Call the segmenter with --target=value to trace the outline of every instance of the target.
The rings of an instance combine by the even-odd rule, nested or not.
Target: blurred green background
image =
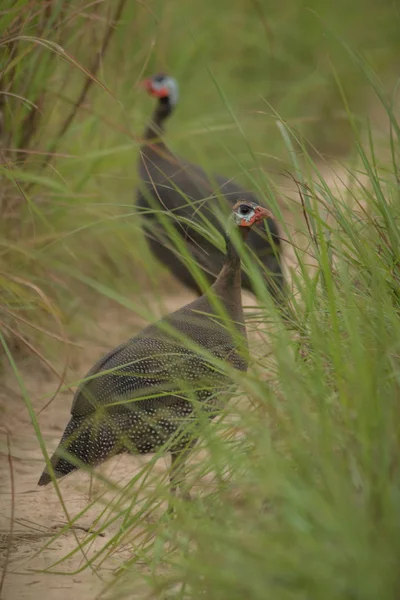
[[[21,271],[34,268],[53,253],[69,251],[82,269],[120,280],[135,259],[141,271],[147,266],[139,260],[140,236],[132,235],[135,226],[134,217],[123,223],[115,215],[132,211],[136,178],[137,144],[154,102],[136,86],[141,77],[163,69],[174,75],[180,83],[180,104],[167,126],[170,144],[185,156],[201,163],[205,168],[236,176],[245,184],[248,172],[254,177],[260,167],[272,175],[281,173],[287,166],[287,153],[275,121],[278,115],[303,134],[313,148],[328,158],[346,155],[352,150],[352,133],[335,77],[339,80],[354,114],[366,115],[373,104],[373,92],[343,47],[345,42],[362,55],[390,86],[396,74],[399,45],[397,4],[391,1],[365,0],[328,2],[322,1],[277,3],[260,0],[185,2],[85,2],[57,1],[47,2],[3,1],[1,16],[1,81],[2,211],[3,267],[12,263]],[[16,253],[12,243],[29,239],[29,251]],[[90,79],[89,72],[103,85]],[[89,243],[94,252],[86,252]]]
[[[263,171],[273,177],[288,168],[288,155],[276,123],[277,114],[307,138],[310,152],[322,153],[327,160],[352,153],[353,137],[337,81],[340,82],[354,115],[367,115],[374,102],[373,91],[344,48],[347,43],[369,63],[389,87],[394,85],[400,41],[397,3],[387,0],[364,0],[328,2],[321,0],[276,3],[264,0],[171,1],[106,1],[94,3],[67,1],[34,2],[4,0],[0,21],[2,35],[0,92],[2,165],[0,262],[2,271],[32,278],[69,314],[80,300],[70,283],[64,285],[65,276],[49,279],[54,257],[121,289],[139,292],[149,281],[149,270],[155,286],[161,274],[146,252],[133,210],[138,142],[154,103],[136,84],[144,76],[163,69],[176,77],[180,85],[180,104],[167,126],[169,142],[174,149],[210,170],[234,176],[245,185]],[[14,304],[10,294],[27,293],[27,289],[10,292],[9,285],[2,302]]]

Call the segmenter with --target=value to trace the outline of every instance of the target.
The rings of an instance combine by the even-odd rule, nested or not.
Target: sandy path
[[[3,565],[10,551],[2,600],[27,599],[43,597],[47,600],[70,600],[71,588],[78,587],[80,597],[90,600],[97,597],[103,586],[102,579],[88,569],[73,576],[67,576],[31,572],[47,568],[56,560],[66,555],[78,545],[71,531],[61,536],[39,555],[34,556],[54,535],[56,528],[65,523],[66,518],[56,493],[52,486],[41,489],[36,486],[44,463],[41,451],[21,395],[11,370],[6,365],[0,392],[1,438],[0,473],[0,559]],[[115,306],[102,306],[101,315],[107,314],[107,320],[102,319],[102,327],[96,330],[96,343],[87,339],[77,340],[83,349],[74,351],[73,367],[68,374],[68,380],[73,381],[84,375],[102,353],[132,335],[142,327],[143,321],[129,311]],[[39,424],[49,452],[55,448],[69,417],[72,396],[70,392],[62,392],[39,417]],[[45,403],[40,398],[53,393],[57,387],[57,378],[46,371],[32,357],[21,368],[25,385],[37,412]],[[89,504],[90,481],[88,475],[78,472],[62,481],[60,488],[70,516],[75,516]],[[119,483],[127,482],[141,467],[146,459],[123,455],[111,461],[101,469],[111,479]],[[164,311],[174,310],[194,298],[187,290],[180,290],[179,294],[165,299]],[[108,581],[113,570],[122,560],[123,554],[118,553],[118,559],[107,559],[99,571],[101,577]],[[103,508],[95,505],[79,519],[79,526],[89,527]],[[77,553],[74,557],[59,566],[59,570],[68,572],[76,570],[83,564],[82,553]],[[91,553],[103,546],[118,528],[118,523],[109,528],[104,537],[98,537],[91,549]],[[11,512],[14,497],[14,531],[10,542]],[[154,469],[161,472],[165,469],[167,462],[161,459]],[[7,436],[4,431],[9,431],[11,462],[7,456]],[[101,484],[95,482],[92,493],[98,495],[101,491]],[[87,536],[85,532],[77,530],[75,534],[81,541]],[[10,466],[14,480],[12,493]]]
[[[82,543],[88,534],[82,530],[69,531],[52,542],[55,535],[66,522],[65,514],[53,486],[38,489],[37,482],[44,465],[42,453],[22,397],[10,368],[6,365],[2,377],[2,387],[0,391],[0,567],[7,563],[7,571],[1,600],[28,600],[43,596],[47,600],[70,600],[71,590],[79,589],[79,595],[86,600],[91,600],[98,597],[106,582],[112,578],[113,572],[123,560],[131,557],[133,551],[127,550],[105,560],[95,574],[89,569],[70,575],[85,563],[81,552],[54,568],[69,575],[35,572],[46,569],[77,547],[77,537]],[[128,310],[108,303],[97,308],[102,317],[93,335],[87,334],[76,341],[83,349],[72,350],[74,355],[66,381],[75,381],[82,377],[102,354],[142,328],[144,321]],[[96,480],[90,488],[90,477],[85,473],[77,472],[60,482],[60,488],[70,519],[90,505],[90,501],[106,491],[106,487]],[[69,419],[73,393],[66,391],[60,393],[45,411],[39,415],[38,420],[49,454],[54,450]],[[43,397],[50,396],[57,389],[58,379],[42,367],[35,358],[30,357],[19,366],[36,414],[45,403]],[[101,468],[101,473],[120,485],[128,482],[144,465],[146,458],[125,455],[111,460]],[[195,296],[180,286],[175,294],[163,299],[163,307],[154,304],[154,312],[157,316],[174,310],[192,300]],[[107,527],[104,537],[98,537],[90,547],[90,556],[100,549],[118,530],[121,520]],[[80,527],[89,528],[102,511],[103,503],[93,505],[77,522]],[[163,475],[170,461],[166,458],[158,461],[153,469],[154,475]],[[246,294],[243,301],[247,305],[254,304],[251,296]],[[13,534],[10,538],[12,506],[14,510]],[[138,588],[134,597],[143,598],[144,589]],[[114,494],[106,493],[105,500],[110,500]],[[63,366],[53,363],[60,373]],[[50,541],[49,546],[35,556]],[[8,454],[8,440],[10,445],[10,458]]]

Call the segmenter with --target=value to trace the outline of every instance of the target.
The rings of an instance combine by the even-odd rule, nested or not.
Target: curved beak
[[[274,217],[272,213],[269,209],[259,206],[255,209],[255,223],[259,223],[264,220],[270,218],[270,219],[274,219]]]

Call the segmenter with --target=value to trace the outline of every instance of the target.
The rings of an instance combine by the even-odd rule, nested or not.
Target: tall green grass
[[[190,476],[197,492],[194,504],[179,503],[174,521],[143,524],[142,505],[135,494],[117,541],[129,545],[133,554],[106,597],[129,598],[137,585],[145,584],[157,598],[259,599],[274,598],[396,598],[399,590],[398,564],[400,552],[399,471],[398,464],[399,444],[399,282],[398,261],[400,209],[398,204],[397,151],[392,154],[393,163],[380,163],[371,135],[368,143],[359,145],[357,178],[364,174],[365,180],[355,193],[350,187],[335,195],[311,157],[303,154],[308,168],[302,169],[303,193],[309,193],[307,213],[315,265],[312,271],[307,268],[308,254],[298,250],[299,269],[294,275],[297,291],[294,313],[302,326],[298,337],[279,326],[270,335],[271,353],[259,354],[253,344],[253,369],[240,381],[246,402],[237,393],[225,416],[203,431],[203,447],[208,452],[192,468]],[[303,141],[296,131],[284,130],[289,153]],[[158,487],[147,494],[147,509],[151,514],[162,496]],[[278,324],[280,320],[267,298],[262,310]],[[399,128],[393,114],[388,115],[394,132]],[[355,129],[355,138],[362,139],[361,132]],[[296,234],[289,239],[296,245]],[[388,135],[388,150],[393,146]]]
[[[138,295],[146,284],[156,288],[161,273],[149,256],[140,233],[140,224],[133,213],[138,140],[152,109],[152,102],[135,84],[146,73],[164,68],[177,77],[181,85],[181,102],[168,127],[171,145],[178,151],[200,163],[209,171],[220,171],[258,189],[266,190],[266,171],[273,177],[289,166],[283,139],[275,125],[275,111],[298,130],[318,151],[336,155],[352,148],[353,138],[335,80],[336,71],[355,112],[367,109],[372,93],[339,43],[326,33],[331,29],[343,36],[388,79],[395,68],[398,45],[396,13],[391,3],[353,3],[350,10],[345,2],[331,6],[322,0],[303,6],[292,0],[283,7],[264,2],[204,2],[201,12],[193,2],[145,3],[103,2],[84,7],[80,2],[31,3],[6,1],[0,17],[2,58],[0,91],[2,120],[1,272],[21,278],[26,283],[4,280],[8,293],[2,302],[14,309],[42,311],[42,324],[50,327],[45,310],[25,279],[33,283],[59,308],[68,326],[69,316],[86,310],[79,291],[45,263],[53,257],[125,292]],[[23,335],[32,341],[39,343],[33,332],[23,329]],[[239,123],[250,143],[251,152],[238,128]]]
[[[188,483],[194,487],[194,502],[175,501],[175,519],[160,519],[168,493],[165,481],[152,471],[156,455],[124,488],[107,481],[95,471],[92,475],[102,480],[108,493],[97,500],[99,516],[92,531],[71,554],[86,551],[84,567],[98,568],[113,554],[130,548],[131,555],[104,592],[107,598],[129,598],[138,591],[159,598],[263,599],[268,598],[396,598],[398,594],[399,526],[399,366],[400,353],[398,259],[400,214],[396,173],[397,153],[392,154],[395,164],[381,164],[371,141],[359,146],[357,177],[367,177],[355,192],[350,186],[335,194],[310,156],[304,155],[307,168],[302,169],[303,193],[309,193],[307,216],[313,249],[297,250],[298,268],[292,274],[297,291],[293,306],[298,327],[296,335],[280,324],[280,318],[267,296],[248,326],[249,331],[272,320],[276,325],[269,335],[270,352],[252,342],[253,358],[250,373],[236,381],[241,385],[219,420],[202,429],[201,453],[191,465]],[[117,530],[96,552],[90,550],[94,538],[118,524]],[[285,129],[288,152],[303,141],[296,131]],[[100,292],[126,305],[126,299],[105,286]],[[65,572],[65,557],[61,557],[49,570]],[[298,248],[297,235],[289,232],[288,239]],[[314,269],[307,268],[310,251],[314,258]],[[74,524],[86,510],[72,519]]]
[[[272,178],[264,171],[289,169],[297,178],[306,219],[307,246],[281,217],[281,227],[294,258],[293,332],[284,327],[267,294],[260,294],[260,305],[249,321],[249,331],[269,328],[268,345],[252,343],[253,364],[245,378],[230,373],[240,386],[221,418],[210,427],[204,426],[200,452],[189,473],[196,500],[190,504],[177,500],[175,520],[159,519],[169,495],[166,482],[151,470],[158,454],[124,488],[93,471],[108,492],[95,501],[99,514],[91,532],[70,554],[84,553],[83,568],[99,568],[107,557],[126,547],[132,552],[105,594],[113,598],[130,598],[137,585],[159,598],[261,599],[270,598],[394,598],[398,597],[399,527],[399,285],[398,121],[384,90],[369,63],[388,77],[395,64],[397,16],[390,4],[314,3],[306,8],[293,1],[279,8],[266,3],[204,3],[200,17],[194,3],[125,4],[100,64],[95,61],[92,48],[103,47],[118,4],[105,2],[86,12],[79,3],[52,3],[50,13],[31,13],[21,22],[18,11],[28,11],[28,3],[8,4],[5,47],[15,44],[6,59],[4,80],[21,99],[7,96],[2,170],[5,199],[1,235],[2,317],[5,333],[21,335],[45,361],[55,335],[61,343],[74,326],[73,314],[105,296],[151,320],[152,315],[141,299],[144,282],[162,296],[163,288],[143,272],[153,265],[139,234],[140,223],[133,206],[138,135],[150,109],[148,99],[140,96],[134,85],[142,73],[165,67],[181,79],[182,103],[170,126],[172,146],[202,163],[207,170],[225,170],[264,191]],[[339,193],[326,179],[313,148],[328,154],[353,148],[351,176],[364,182]],[[360,129],[360,113],[377,92],[390,125],[383,154],[372,130]],[[43,448],[43,441],[16,356],[12,357],[8,337],[2,335],[2,344],[14,370]],[[41,105],[42,111],[25,148],[24,128],[31,104]],[[325,22],[362,54],[362,60],[337,41],[325,40]],[[100,549],[92,550],[92,542],[114,524],[117,528]],[[66,572],[67,556],[58,558],[48,570]],[[92,503],[78,515],[68,515],[67,530],[91,508]],[[244,260],[261,289],[260,277],[246,256]],[[91,80],[84,102],[71,108]],[[269,191],[278,214],[280,204]]]

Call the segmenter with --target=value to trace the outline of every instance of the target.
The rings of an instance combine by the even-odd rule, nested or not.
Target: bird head
[[[237,227],[251,228],[253,225],[261,223],[265,219],[274,218],[270,210],[255,203],[244,200],[240,200],[232,207],[232,218]]]
[[[165,74],[160,73],[146,79],[141,83],[147,90],[150,95],[163,99],[168,99],[171,106],[175,106],[178,102],[179,92],[177,81],[173,78]]]

